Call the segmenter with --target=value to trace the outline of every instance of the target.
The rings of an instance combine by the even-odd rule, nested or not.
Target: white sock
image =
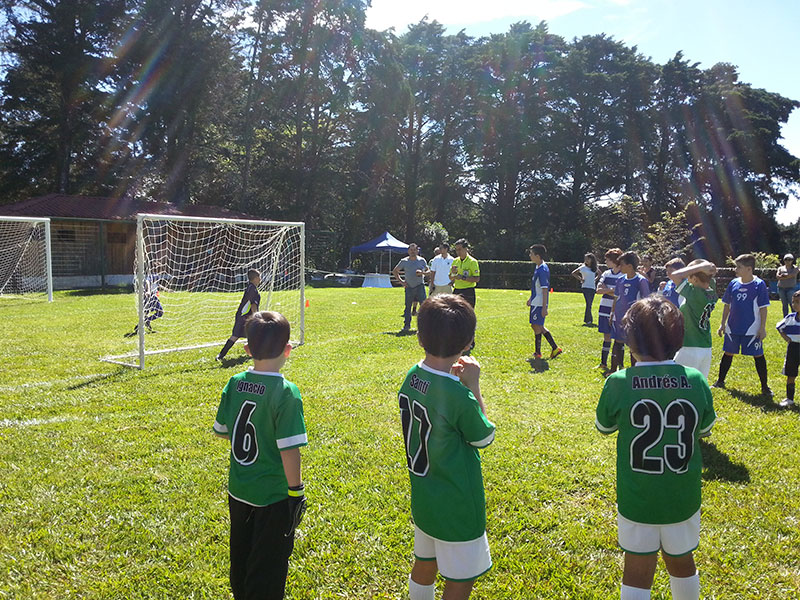
[[[650,589],[645,589],[628,586],[622,583],[621,588],[621,600],[650,600],[651,596],[651,592]]]
[[[409,600],[434,600],[435,594],[435,584],[423,585],[415,582],[409,576]]]
[[[700,587],[699,572],[696,572],[694,576],[683,578],[670,576],[670,584],[673,600],[699,600],[700,594]]]

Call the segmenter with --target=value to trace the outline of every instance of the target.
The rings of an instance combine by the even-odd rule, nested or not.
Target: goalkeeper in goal
[[[159,287],[158,278],[153,276],[149,276],[144,280],[143,295],[144,321],[145,330],[150,333],[154,333],[151,322],[163,316],[164,310],[159,298]],[[138,333],[139,325],[137,322],[132,332],[125,334],[125,337],[132,337]]]
[[[231,337],[228,339],[216,358],[217,361],[222,361],[228,352],[233,346],[239,338],[245,336],[245,324],[249,317],[255,314],[259,310],[260,296],[258,289],[261,279],[261,275],[259,271],[255,269],[250,269],[247,273],[249,282],[236,313],[234,325]]]

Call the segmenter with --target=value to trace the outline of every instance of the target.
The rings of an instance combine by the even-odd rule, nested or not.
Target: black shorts
[[[461,296],[474,308],[476,303],[475,287],[471,287],[467,288],[456,288],[453,290],[453,294]]]
[[[235,600],[257,598],[270,600],[283,599],[288,571],[288,562],[294,546],[294,534],[288,537],[284,536],[290,525],[288,499],[263,507],[254,507],[229,496],[229,511],[231,524],[230,545],[230,582]]]
[[[800,343],[796,342],[790,342],[787,347],[787,349],[782,373],[788,377],[796,377],[798,374],[798,368],[800,365]]]
[[[245,326],[248,319],[250,315],[245,316],[241,316],[236,318],[232,332],[232,337],[243,338],[241,337],[246,337],[246,330]]]

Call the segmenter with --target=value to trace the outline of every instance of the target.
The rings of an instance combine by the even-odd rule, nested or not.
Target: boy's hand
[[[541,313],[542,317],[546,317],[548,314],[548,308],[545,304],[545,306],[542,306]]]
[[[451,368],[451,374],[456,375],[465,386],[474,391],[472,386],[477,386],[479,382],[480,372],[480,366],[478,362],[474,357],[468,356],[461,356],[455,364]]]
[[[720,337],[722,337],[724,333],[724,328],[721,324],[717,331],[717,335]]]
[[[704,267],[704,271],[709,275],[713,277],[716,274],[717,270],[717,266],[712,263],[708,262]]]
[[[760,340],[764,340],[766,337],[767,333],[765,328],[763,326],[758,333],[758,339]]]
[[[666,283],[665,281],[661,281],[659,285],[659,291],[663,291],[665,289]]]
[[[531,300],[530,298],[526,301],[526,304],[529,308],[531,305]]]
[[[293,535],[297,527],[302,520],[306,510],[306,499],[304,493],[304,487],[302,483],[301,485],[294,488],[289,488],[288,502],[290,515],[289,528],[284,537],[289,537]]]

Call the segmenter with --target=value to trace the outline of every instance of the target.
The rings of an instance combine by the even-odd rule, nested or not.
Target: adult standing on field
[[[777,270],[777,286],[778,294],[782,304],[783,315],[785,318],[790,311],[792,295],[797,287],[797,281],[800,270],[795,264],[795,257],[791,254],[786,254],[783,258],[783,264]]]
[[[425,275],[429,272],[427,263],[424,258],[418,256],[418,247],[415,243],[411,243],[408,248],[408,256],[400,260],[391,272],[401,283],[405,289],[405,304],[403,333],[409,332],[412,314],[412,306],[415,301],[422,303],[426,298],[424,279]],[[404,274],[403,278],[399,277],[401,269]]]
[[[430,267],[431,274],[431,283],[430,296],[448,293],[452,293],[452,283],[450,279],[450,273],[454,259],[449,253],[450,246],[447,242],[442,242],[439,247],[439,253],[436,257],[432,259]]]
[[[468,253],[469,245],[466,239],[462,238],[455,242],[454,247],[457,257],[453,261],[450,272],[450,279],[454,286],[453,293],[462,296],[474,308],[476,303],[475,288],[480,279],[480,270],[478,261]]]

